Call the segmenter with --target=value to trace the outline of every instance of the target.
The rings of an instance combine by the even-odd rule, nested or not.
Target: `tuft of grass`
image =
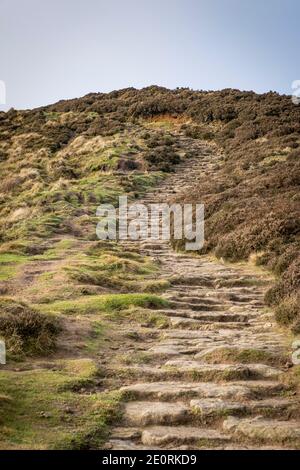
[[[91,327],[91,335],[90,333],[91,338],[87,341],[86,346],[87,351],[91,353],[97,353],[103,344],[102,341],[104,337],[106,329],[106,325],[102,322],[97,320],[97,321],[92,322]]]
[[[162,286],[159,281],[154,281],[153,287],[151,284],[152,281],[147,278],[157,271],[157,267],[150,259],[135,252],[123,252],[121,247],[114,243],[96,242],[88,247],[85,254],[75,261],[70,263],[69,266],[64,269],[70,280],[82,285],[100,286],[106,288],[118,289],[123,292],[153,292],[162,290]],[[149,289],[145,288],[149,281]]]
[[[28,257],[24,255],[16,253],[4,252],[0,253],[0,281],[3,281],[8,280],[12,278],[16,275],[18,268],[28,260]]]
[[[1,297],[0,300],[0,334],[5,340],[9,357],[16,359],[20,359],[24,355],[43,355],[48,354],[55,349],[56,342],[56,338],[60,330],[58,320],[52,316],[42,314],[24,302],[18,302],[10,298]]]
[[[71,239],[62,239],[57,242],[54,246],[46,250],[41,254],[37,254],[30,259],[37,261],[42,260],[48,261],[46,260],[54,260],[58,259],[62,257],[65,251],[73,247],[75,240],[70,238]]]
[[[21,263],[26,260],[27,260],[27,257],[25,256],[14,253],[1,253],[0,256],[0,264],[17,263]]]
[[[152,360],[152,359],[151,355],[150,355],[145,352],[139,351],[141,352],[137,352],[128,354],[121,356],[120,361],[125,364],[127,365],[140,364],[149,364]]]
[[[169,323],[169,320],[167,316],[147,308],[140,308],[133,306],[121,312],[123,318],[125,318],[135,322],[140,323],[148,327],[150,327],[162,329],[168,327]],[[118,312],[118,318],[120,318],[120,314]]]
[[[169,281],[165,280],[144,280],[139,287],[140,292],[144,292],[155,293],[162,292],[167,289],[170,285]]]
[[[300,333],[300,293],[296,293],[287,297],[276,307],[275,312],[275,317],[279,324],[286,326],[291,326],[292,330],[294,334]]]
[[[78,298],[78,299],[54,302],[46,305],[39,305],[38,308],[41,312],[47,313],[54,312],[52,313],[73,314],[82,314],[111,313],[125,310],[132,306],[144,308],[156,308],[167,307],[168,303],[165,299],[153,294],[141,294],[110,294],[85,297]]]

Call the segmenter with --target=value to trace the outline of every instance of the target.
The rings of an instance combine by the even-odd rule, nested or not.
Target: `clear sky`
[[[65,98],[78,97],[90,92],[104,92],[131,86],[139,88],[153,84],[174,88],[183,86],[195,89],[220,89],[229,87],[263,92],[271,90],[291,94],[291,82],[300,78],[299,62],[300,28],[300,0],[0,0],[0,78],[6,85],[6,106],[0,105],[0,110],[14,107],[18,109],[30,108],[50,103]]]

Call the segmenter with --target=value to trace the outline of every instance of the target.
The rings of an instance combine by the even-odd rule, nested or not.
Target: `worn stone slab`
[[[125,406],[123,417],[128,424],[133,425],[144,426],[154,424],[177,424],[182,423],[187,419],[189,412],[189,407],[186,406],[177,402],[173,403],[163,402],[149,402],[140,401],[136,402],[128,402]]]
[[[201,416],[207,416],[217,414],[222,414],[237,413],[245,412],[247,408],[245,404],[237,402],[231,402],[218,398],[210,399],[203,399],[191,400],[190,405],[193,410],[197,413],[201,414]]]
[[[268,441],[272,442],[277,441],[282,442],[291,440],[296,441],[300,444],[300,421],[282,421],[274,419],[267,419],[259,417],[251,418],[241,418],[229,417],[223,422],[223,430],[229,432],[249,438],[254,439],[259,439],[263,441]]]
[[[268,378],[274,378],[281,374],[280,370],[273,367],[262,364],[246,364],[248,365],[240,364],[205,364],[197,361],[180,359],[173,359],[175,360],[170,360],[165,363],[165,366],[177,368],[178,370],[193,371],[208,375],[224,373],[231,374],[242,375],[246,377],[256,376]]]
[[[265,412],[270,414],[272,412],[278,412],[297,407],[300,404],[293,400],[277,398],[261,400],[251,400],[240,403],[237,401],[227,400],[219,398],[205,398],[201,399],[194,399],[190,401],[191,408],[203,416],[207,416],[217,414],[224,414],[249,413]]]
[[[219,443],[229,441],[230,437],[223,433],[213,429],[184,426],[154,426],[144,430],[142,434],[142,443],[149,446],[156,445],[162,446],[170,444],[197,444],[199,441],[204,440],[211,443]]]
[[[172,381],[170,382],[156,382],[140,383],[122,387],[121,390],[133,395],[133,397],[142,398],[157,398],[165,400],[170,398],[177,399],[182,397],[186,398],[195,397],[213,397],[234,398],[238,400],[244,398],[253,396],[253,392],[247,387],[247,383],[243,384],[219,384],[207,382],[197,383],[185,383]]]

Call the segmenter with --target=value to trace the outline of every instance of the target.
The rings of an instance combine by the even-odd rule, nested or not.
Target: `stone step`
[[[155,402],[140,401],[136,402],[130,402],[126,404],[124,409],[123,418],[127,424],[136,426],[159,425],[169,425],[186,423],[189,418],[189,407],[181,403]]]
[[[141,380],[141,378],[146,381],[150,380],[161,381],[177,380],[188,381],[208,381],[217,382],[221,380],[228,382],[244,381],[255,380],[259,381],[263,379],[271,379],[276,380],[281,371],[270,367],[261,365],[262,367],[252,365],[212,364],[200,364],[195,361],[191,361],[175,359],[166,362],[166,366],[126,366],[119,369],[114,369],[114,373],[121,377],[124,376],[132,380]]]
[[[232,288],[237,287],[244,287],[249,285],[250,284],[254,285],[256,287],[263,285],[267,286],[270,282],[267,280],[259,279],[255,277],[249,278],[251,277],[242,277],[237,279],[233,277],[231,278],[223,278],[216,279],[215,284],[214,284],[216,288],[221,287],[228,287]]]
[[[222,375],[230,377],[255,378],[278,378],[282,372],[281,370],[273,367],[262,364],[203,364],[203,363],[191,360],[179,359],[174,359],[166,362],[165,367],[175,368],[177,371],[193,372],[206,377]]]
[[[138,399],[157,398],[162,400],[199,397],[220,397],[229,398],[234,397],[238,399],[246,398],[251,396],[251,392],[245,385],[223,385],[203,382],[203,383],[159,382],[150,382],[148,383],[140,383],[126,386],[121,388],[121,391],[128,392],[129,396]]]
[[[175,316],[170,316],[169,318],[171,326],[176,328],[181,327],[181,328],[202,329],[208,328],[213,329],[224,328],[224,324],[228,328],[237,329],[241,329],[241,324],[246,327],[251,325],[245,321],[242,322],[238,321],[218,322],[215,316],[209,320],[199,320],[191,318],[185,317]],[[173,314],[174,315],[174,311]]]
[[[212,344],[213,345],[217,344],[216,348],[228,346],[230,342],[227,337],[217,337],[216,332],[209,331],[208,333],[212,333],[210,336],[206,331],[196,330],[197,331],[204,333],[202,336],[187,338],[188,337],[174,338],[167,336],[163,337],[159,343],[156,344],[159,346],[165,346],[181,347],[193,348],[197,352],[213,348]],[[182,331],[187,331],[186,329]]]
[[[185,426],[153,426],[145,429],[142,433],[142,444],[150,446],[167,446],[171,444],[176,444],[176,447],[185,444],[194,444],[198,445],[201,441],[205,441],[205,443],[216,444],[230,441],[230,437],[224,433],[213,429]]]
[[[195,399],[191,400],[190,405],[195,414],[201,417],[201,418],[205,418],[219,415],[232,414],[240,414],[245,413],[246,409],[246,404],[236,401],[230,401],[219,398],[207,399]]]
[[[169,329],[162,332],[162,338],[166,338],[178,340],[182,340],[182,339],[190,341],[192,340],[194,341],[198,339],[199,340],[203,339],[204,338],[208,338],[213,340],[217,340],[220,336],[219,332],[209,331],[196,330],[174,329]],[[233,334],[232,330],[227,330],[232,334]]]
[[[169,381],[164,382],[151,382],[139,383],[122,387],[121,391],[126,392],[131,399],[158,399],[162,400],[175,399],[187,399],[195,397],[202,398],[235,398],[237,401],[245,398],[254,398],[258,391],[262,394],[262,391],[270,393],[274,390],[280,390],[278,383],[273,384],[273,389],[265,383],[258,385],[253,384],[249,387],[248,382],[240,383],[235,383],[217,384],[213,382],[204,382],[196,383]]]
[[[174,316],[182,318],[197,320],[204,322],[219,322],[224,323],[231,322],[229,323],[235,322],[246,323],[250,320],[255,318],[255,316],[250,314],[230,313],[214,313],[212,310],[210,313],[193,311],[182,311],[166,310],[161,312],[168,316],[170,315],[174,317]]]
[[[228,417],[223,424],[224,431],[232,433],[236,436],[252,439],[256,441],[273,443],[278,442],[282,443],[294,441],[300,447],[300,421],[296,421],[292,420],[288,421],[282,421],[274,419],[266,419],[261,417],[247,418]]]
[[[193,286],[202,287],[212,287],[214,284],[214,280],[210,277],[202,275],[203,276],[199,275],[200,276],[189,276],[181,277],[181,276],[175,279],[171,280],[172,284],[175,285]]]
[[[218,398],[203,398],[201,399],[192,399],[188,405],[179,402],[143,401],[125,403],[123,415],[123,419],[126,425],[133,426],[166,425],[184,424],[196,419],[197,415],[200,418],[210,418],[227,415],[241,415],[257,413],[261,414],[266,413],[269,417],[279,412],[297,410],[299,405],[299,401],[274,398],[273,399],[242,402],[231,401]],[[123,432],[123,438],[125,433],[128,438],[129,433]],[[137,435],[131,432],[132,436]]]
[[[121,450],[135,451],[140,450],[149,450],[149,447],[141,444],[137,444],[134,442],[129,440],[121,439],[111,439],[105,444],[104,449],[120,451]],[[159,448],[151,448],[151,450],[159,450]]]
[[[189,355],[195,354],[200,350],[196,347],[192,347],[186,346],[181,347],[180,345],[170,345],[166,344],[166,345],[161,344],[157,343],[159,344],[152,346],[148,351],[147,349],[146,354],[150,357],[157,356],[166,358],[174,356]]]
[[[257,357],[258,354],[260,363],[270,363],[271,358],[273,362],[278,363],[282,361],[281,350],[279,350],[277,345],[270,344],[266,343],[263,339],[259,340],[254,337],[252,339],[251,337],[248,339],[238,340],[238,346],[234,345],[228,341],[219,341],[217,345],[213,346],[207,346],[199,344],[202,350],[195,354],[194,359],[211,362],[217,362],[209,360],[210,355],[214,353],[218,354],[218,352],[222,353],[225,348],[225,353],[229,350],[233,353],[239,358],[239,353],[245,352],[245,357],[252,355],[252,356]],[[236,361],[233,355],[230,362],[236,362]],[[241,359],[241,362],[246,363],[247,361]],[[211,345],[213,342],[211,340]]]
[[[124,439],[126,440],[130,440],[130,441],[139,439],[141,436],[141,431],[140,429],[136,427],[131,427],[119,426],[115,428],[110,432],[110,438],[116,440]]]
[[[210,312],[215,311],[222,311],[226,310],[226,306],[224,304],[220,304],[214,303],[213,305],[203,302],[202,304],[201,302],[197,303],[192,303],[177,301],[170,301],[170,306],[176,309],[190,310],[195,311],[202,311],[206,312],[206,311]]]
[[[240,402],[231,400],[225,400],[221,398],[206,398],[204,399],[194,399],[190,401],[191,408],[198,414],[204,417],[217,415],[242,414],[265,413],[269,416],[276,413],[287,411],[291,412],[292,409],[296,410],[299,406],[299,402],[294,400],[275,398],[263,400]]]
[[[185,304],[186,303],[190,305],[194,304],[197,305],[201,304],[202,305],[206,305],[210,307],[214,306],[218,306],[223,305],[221,306],[225,305],[220,303],[219,299],[215,299],[207,298],[203,296],[192,296],[194,295],[188,296],[189,295],[184,296],[180,295],[176,296],[172,294],[170,297],[165,297],[172,301],[176,301],[181,304],[183,303]]]
[[[229,297],[233,292],[237,295],[243,295],[245,292],[247,296],[251,294],[255,300],[258,297],[263,299],[264,295],[264,289],[260,290],[257,288],[247,288],[243,287],[233,288],[219,288],[217,289],[210,287],[198,285],[185,286],[187,285],[174,284],[167,290],[173,293],[171,294],[181,296],[182,294],[187,295],[203,297],[212,298],[219,303],[221,299],[222,300],[229,301]],[[213,276],[211,280],[213,283]]]
[[[193,330],[189,331],[182,329],[171,329],[165,330],[162,334],[162,338],[176,340],[190,340],[196,341],[197,339],[201,340],[205,339],[219,342],[222,340],[227,340],[232,347],[233,341],[247,341],[251,339],[255,341],[260,341],[264,344],[270,346],[271,344],[280,348],[282,347],[278,340],[282,338],[284,341],[284,336],[280,334],[276,334],[276,337],[274,338],[264,332],[258,333],[254,333],[251,328],[246,330],[242,324],[239,330],[233,330],[226,327],[229,325],[223,325],[223,328],[216,331]]]

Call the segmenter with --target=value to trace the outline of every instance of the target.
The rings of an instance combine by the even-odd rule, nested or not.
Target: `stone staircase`
[[[161,277],[171,279],[171,285],[164,295],[169,302],[168,308],[155,311],[168,318],[168,327],[156,332],[155,340],[142,351],[147,359],[145,364],[129,365],[114,369],[111,374],[125,377],[125,385],[120,389],[128,397],[124,406],[122,422],[118,428],[113,429],[105,448],[119,450],[138,449],[238,449],[299,448],[300,440],[299,402],[293,391],[281,380],[285,370],[287,344],[284,334],[277,329],[272,313],[264,308],[263,295],[271,279],[247,265],[230,266],[206,256],[198,257],[192,252],[176,253],[166,241],[123,241],[125,249],[139,249],[142,254],[155,258],[161,265]],[[139,202],[146,204],[169,201],[179,192],[197,184],[197,178],[204,171],[209,176],[219,162],[220,156],[198,143],[198,155],[178,165],[177,171]]]

